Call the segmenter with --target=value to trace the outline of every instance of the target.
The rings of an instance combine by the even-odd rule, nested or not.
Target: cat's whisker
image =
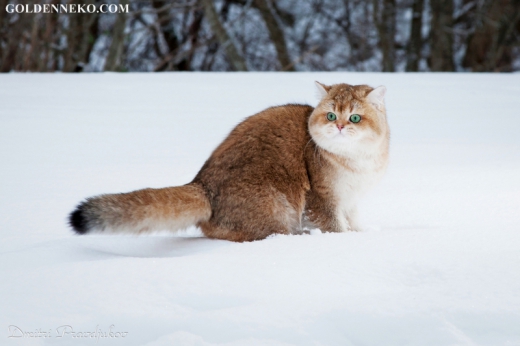
[[[310,138],[308,142],[306,144],[303,151],[305,152],[306,149],[310,142],[314,140],[311,138]]]

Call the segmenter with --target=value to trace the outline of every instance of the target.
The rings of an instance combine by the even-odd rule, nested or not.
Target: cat
[[[108,194],[87,198],[69,216],[70,226],[79,234],[98,232],[105,233],[141,233],[163,230],[177,231],[193,225],[198,226],[207,237],[239,242],[260,240],[274,234],[297,234],[306,229],[318,228],[325,232],[361,231],[357,215],[357,203],[360,197],[382,177],[388,164],[389,142],[389,131],[384,101],[386,90],[384,86],[373,88],[367,85],[336,84],[329,86],[315,82],[321,99],[316,108],[307,105],[289,104],[270,108],[247,118],[233,129],[226,139],[217,147],[192,181],[186,185],[156,189],[148,188],[128,193]]]

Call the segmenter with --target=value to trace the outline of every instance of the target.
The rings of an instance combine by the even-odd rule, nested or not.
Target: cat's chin
[[[339,132],[330,139],[332,140],[340,141],[344,142],[346,141],[351,142],[356,139],[355,137],[350,134],[341,132],[340,134]]]
[[[326,139],[333,145],[342,144],[351,144],[359,141],[359,136],[350,134],[348,133],[338,133]]]
[[[357,141],[350,136],[339,135],[332,137],[325,140],[321,140],[316,144],[323,149],[331,153],[342,156],[349,154],[353,146]]]

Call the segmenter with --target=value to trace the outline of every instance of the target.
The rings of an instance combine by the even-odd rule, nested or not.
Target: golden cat
[[[69,223],[78,234],[101,232],[141,233],[160,230],[176,231],[194,225],[198,226],[207,237],[240,242],[259,240],[273,234],[301,233],[303,229],[318,228],[326,232],[344,232],[348,230],[359,230],[356,205],[360,197],[382,177],[388,163],[389,131],[384,103],[385,87],[374,88],[364,85],[339,84],[328,86],[316,82],[321,99],[316,108],[306,105],[291,104],[270,108],[243,120],[215,150],[191,182],[183,186],[140,190],[128,193],[102,195],[89,198],[83,202],[70,214]]]

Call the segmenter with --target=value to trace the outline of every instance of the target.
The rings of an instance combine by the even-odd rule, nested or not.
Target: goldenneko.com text
[[[129,4],[51,4],[8,4],[5,9],[7,13],[74,13],[129,13]]]

